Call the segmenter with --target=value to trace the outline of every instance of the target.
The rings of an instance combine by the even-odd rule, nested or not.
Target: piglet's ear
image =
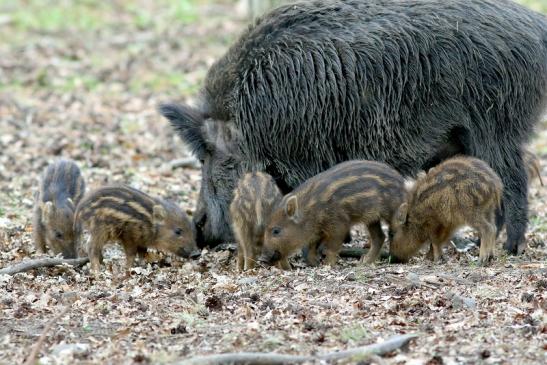
[[[407,221],[408,211],[408,203],[404,202],[406,203],[401,204],[398,209],[396,213],[395,220],[397,223],[402,225],[403,224]]]
[[[51,222],[54,212],[54,207],[53,202],[49,201],[44,203],[41,207],[42,211],[42,218],[43,222],[47,225]]]
[[[164,223],[167,217],[167,213],[165,209],[162,205],[156,204],[158,205],[154,205],[153,210],[153,220],[155,224],[160,224]]]
[[[296,223],[300,222],[300,213],[298,203],[297,196],[293,195],[288,198],[285,204],[285,212],[288,217]]]

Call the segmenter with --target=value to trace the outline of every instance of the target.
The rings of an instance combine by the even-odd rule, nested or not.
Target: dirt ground
[[[444,264],[433,264],[420,257],[405,265],[380,264],[368,268],[351,259],[342,259],[336,267],[307,268],[295,260],[296,270],[260,269],[240,275],[235,270],[235,257],[231,251],[204,251],[199,261],[190,262],[161,254],[133,269],[129,278],[123,276],[124,255],[117,245],[107,249],[105,273],[97,279],[89,275],[89,265],[76,269],[67,267],[43,268],[12,276],[0,275],[0,364],[23,363],[48,321],[69,305],[68,312],[53,324],[40,353],[40,364],[102,363],[109,364],[171,363],[194,355],[243,351],[258,351],[309,355],[376,343],[396,334],[415,333],[420,336],[406,348],[381,357],[360,358],[361,364],[547,364],[547,189],[535,181],[530,190],[530,223],[527,235],[528,251],[518,258],[504,255],[498,240],[498,257],[490,267],[477,267],[477,248],[464,252],[449,247]],[[0,1],[0,269],[36,255],[31,238],[31,213],[39,176],[46,165],[60,156],[76,159],[90,188],[111,182],[124,182],[149,193],[178,201],[189,213],[194,209],[199,189],[199,169],[171,169],[168,162],[187,155],[187,151],[155,109],[160,101],[193,99],[210,64],[223,53],[248,21],[231,2],[181,1],[44,2],[35,0],[18,3]],[[547,120],[539,125],[531,147],[547,167]],[[366,245],[366,237],[358,233],[352,245]]]

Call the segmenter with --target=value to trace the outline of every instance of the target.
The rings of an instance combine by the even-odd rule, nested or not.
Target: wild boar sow
[[[75,219],[75,225],[79,231],[87,230],[90,235],[88,250],[92,270],[97,272],[103,259],[102,252],[104,244],[118,242],[123,246],[126,256],[126,265],[128,269],[132,266],[137,253],[142,254],[149,248],[153,248],[185,257],[195,257],[199,256],[194,238],[193,228],[188,217],[178,206],[171,202],[152,197],[140,191],[127,186],[111,186],[100,188],[86,195],[77,208]]]
[[[363,223],[367,226],[371,241],[371,248],[366,260],[370,264],[378,257],[385,238],[381,225],[381,221],[391,224],[396,211],[405,199],[404,179],[399,173],[385,164],[371,161],[349,161],[338,165],[306,181],[291,193],[285,196],[273,212],[268,224],[264,238],[263,260],[271,263],[279,260],[283,268],[290,268],[287,259],[293,253],[309,244],[308,262],[317,261],[317,250],[320,243],[324,246],[327,263],[334,265],[344,239],[352,225]]]
[[[38,253],[44,253],[47,246],[56,254],[60,253],[66,258],[75,258],[77,254],[77,239],[78,233],[73,230],[74,212],[75,208],[85,192],[85,182],[76,163],[70,160],[60,160],[46,167],[41,180],[39,190],[36,195],[33,216],[33,237]]]
[[[507,250],[514,253],[522,251],[527,223],[527,178],[521,152],[545,105],[547,85],[547,20],[544,16],[508,0],[328,0],[303,2],[278,8],[258,19],[208,72],[200,103],[195,107],[180,105],[164,105],[161,110],[202,163],[203,176],[199,204],[194,218],[202,244],[231,239],[227,212],[235,185],[242,172],[262,170],[273,176],[285,194],[307,179],[342,161],[360,159],[386,162],[404,175],[411,176],[457,154],[474,156],[487,162],[502,179],[505,185],[499,224],[507,223]]]
[[[390,253],[394,260],[406,262],[411,256],[415,255],[424,244],[431,242],[430,256],[435,262],[441,257],[442,249],[457,229],[465,225],[475,228],[481,237],[480,256],[480,262],[484,264],[494,257],[496,232],[495,219],[496,210],[500,208],[503,186],[501,180],[497,175],[485,162],[478,159],[466,157],[457,157],[448,160],[431,169],[426,175],[419,177],[409,195],[409,200],[400,206],[396,218],[396,227],[394,237],[390,247]]]
[[[271,176],[261,172],[245,174],[238,184],[230,207],[230,213],[233,229],[238,245],[238,270],[240,271],[254,268],[258,258],[262,251],[264,234],[266,225],[274,207],[282,197],[281,193],[275,182]]]

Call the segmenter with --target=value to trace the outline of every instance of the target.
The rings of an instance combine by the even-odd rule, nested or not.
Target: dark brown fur
[[[167,201],[152,197],[142,192],[127,186],[111,186],[100,188],[85,196],[76,209],[75,225],[88,230],[91,236],[88,246],[88,252],[91,263],[92,270],[97,272],[102,262],[102,251],[105,244],[112,242],[118,242],[123,246],[126,256],[126,268],[132,267],[137,254],[145,253],[147,248],[155,248],[161,251],[166,251],[180,256],[187,257],[198,255],[193,228],[187,215],[176,205]]]
[[[430,257],[435,261],[440,259],[443,247],[457,229],[462,226],[468,225],[476,229],[480,234],[481,239],[480,256],[480,262],[484,264],[494,257],[496,231],[495,218],[496,210],[500,208],[500,204],[503,191],[503,185],[500,178],[484,161],[469,157],[456,157],[445,161],[432,169],[426,174],[420,176],[409,194],[409,200],[401,205],[397,213],[394,238],[390,248],[390,253],[394,260],[406,262],[409,258],[416,254],[423,245],[429,240],[431,244]]]
[[[310,246],[308,261],[317,261],[317,246],[323,243],[328,264],[335,265],[339,251],[346,235],[352,225],[363,223],[367,226],[371,239],[371,249],[365,260],[371,264],[378,256],[385,238],[381,225],[381,220],[391,224],[395,213],[405,199],[404,181],[401,175],[386,164],[371,161],[355,160],[339,164],[306,181],[291,193],[285,196],[275,209],[265,234],[265,251],[270,258],[284,263],[291,254],[309,244]]]
[[[523,158],[528,178],[528,183],[531,184],[536,177],[537,177],[540,182],[541,186],[544,186],[543,180],[541,174],[541,166],[540,161],[537,155],[526,149],[523,149]]]
[[[246,174],[238,183],[238,187],[234,190],[234,197],[230,206],[230,211],[233,230],[238,243],[238,271],[253,269],[257,260],[262,250],[265,227],[276,204],[282,199],[282,195],[274,180],[270,175],[259,172]]]
[[[70,160],[60,160],[49,165],[44,172],[40,184],[39,190],[35,196],[35,202],[33,214],[33,239],[38,253],[45,253],[47,246],[56,254],[62,253],[65,258],[75,258],[77,255],[76,251],[78,234],[73,230],[74,211],[75,207],[81,199],[85,191],[85,183],[77,164]]]

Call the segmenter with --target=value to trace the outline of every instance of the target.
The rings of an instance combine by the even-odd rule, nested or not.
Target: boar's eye
[[[280,235],[282,230],[281,229],[280,227],[275,227],[273,228],[272,228],[271,232],[272,236],[276,237]]]
[[[181,236],[183,231],[182,230],[181,228],[176,228],[174,231],[175,235],[180,236]]]
[[[63,234],[62,233],[57,231],[56,233],[55,231],[55,238],[57,239],[61,239],[63,238]]]

